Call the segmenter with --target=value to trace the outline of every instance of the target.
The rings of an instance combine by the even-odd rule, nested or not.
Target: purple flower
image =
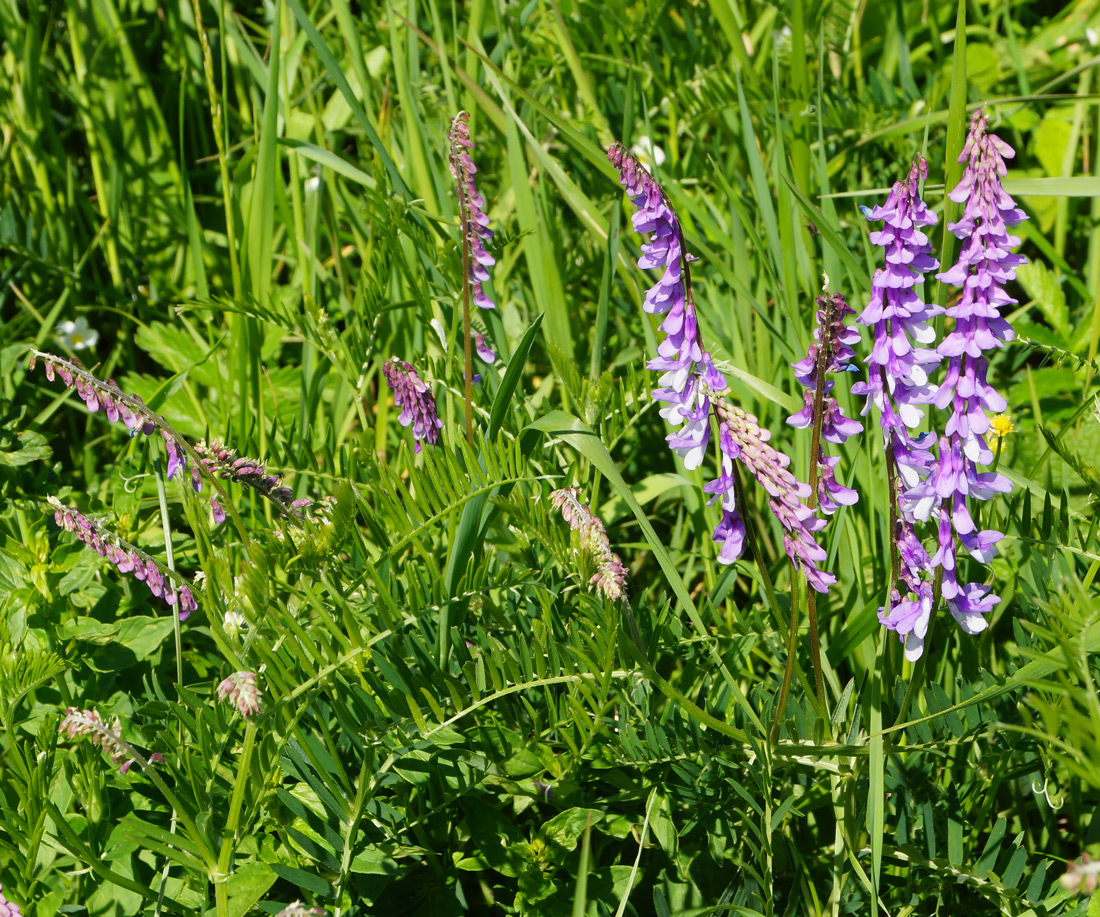
[[[905,181],[895,183],[884,205],[864,210],[868,220],[883,221],[883,228],[870,234],[871,241],[884,249],[884,266],[875,272],[870,302],[856,321],[872,328],[873,342],[868,361],[868,381],[852,386],[852,393],[865,396],[864,416],[874,407],[879,413],[887,462],[887,473],[895,504],[891,575],[886,606],[879,609],[880,622],[904,640],[906,658],[915,659],[921,655],[932,608],[932,567],[912,525],[920,516],[921,490],[930,475],[933,457],[930,447],[935,434],[913,432],[924,419],[923,405],[930,404],[935,393],[927,374],[942,358],[930,345],[936,335],[929,321],[944,311],[940,307],[924,303],[915,288],[938,263],[931,255],[932,245],[922,228],[934,225],[938,219],[921,198],[919,184],[928,174],[924,158],[916,158]]]
[[[178,606],[178,614],[181,621],[186,620],[197,605],[193,592],[177,574],[162,568],[149,556],[121,538],[104,530],[95,522],[74,509],[65,506],[53,497],[49,497],[48,502],[55,508],[55,520],[58,525],[73,534],[81,541],[114,564],[121,573],[129,574],[139,581],[144,581],[153,595],[163,600],[170,608]]]
[[[485,341],[484,335],[480,333],[475,333],[475,349],[480,359],[487,364],[492,364],[495,360],[496,356],[494,352]]]
[[[804,501],[810,494],[809,485],[798,481],[788,469],[790,458],[769,445],[770,432],[760,427],[755,417],[721,399],[716,399],[714,409],[720,426],[719,443],[722,456],[721,476],[703,489],[722,498],[724,551],[733,551],[724,544],[732,541],[736,546],[744,540],[744,525],[735,507],[729,505],[734,492],[732,461],[739,460],[768,493],[770,509],[785,530],[784,547],[792,562],[802,570],[811,586],[818,592],[827,592],[829,586],[836,582],[835,576],[820,570],[818,565],[826,559],[828,553],[816,543],[812,533],[824,528],[825,521],[814,514]]]
[[[828,375],[847,371],[855,356],[852,345],[859,342],[859,333],[845,324],[847,317],[855,313],[840,294],[817,296],[817,319],[807,357],[792,365],[798,382],[806,387],[803,409],[786,420],[792,426],[803,429],[812,425],[820,385],[822,417],[819,436],[822,440],[839,444],[863,430],[861,422],[845,416],[834,395],[835,381],[827,378],[822,385],[819,375]],[[818,440],[816,461],[818,466],[816,504],[827,514],[835,513],[842,505],[855,505],[859,494],[835,481],[835,469],[840,457],[826,458],[822,445]]]
[[[397,421],[403,426],[413,426],[414,452],[420,452],[422,441],[434,445],[438,442],[439,431],[443,425],[437,415],[435,401],[430,389],[410,364],[393,357],[383,366],[383,372],[390,387],[393,391],[395,404],[401,411]]]
[[[489,219],[485,212],[486,202],[476,187],[474,179],[477,169],[471,159],[469,152],[473,148],[469,128],[469,113],[461,110],[452,121],[449,133],[450,147],[448,159],[450,170],[457,183],[460,211],[460,220],[464,251],[468,253],[468,279],[474,303],[484,309],[492,309],[496,306],[484,291],[482,284],[489,280],[488,267],[495,265],[495,259],[484,249],[484,242],[492,238],[494,234],[488,227]]]
[[[201,441],[194,446],[203,468],[210,476],[232,481],[252,489],[278,506],[283,515],[298,522],[303,518],[300,510],[311,505],[312,501],[307,498],[293,500],[293,490],[283,484],[279,476],[268,473],[262,461],[237,455],[235,451],[216,441],[208,443]],[[225,511],[215,496],[210,502],[215,522],[219,524],[225,519]]]
[[[948,362],[946,377],[935,394],[935,405],[951,412],[939,441],[939,455],[926,482],[918,490],[921,513],[931,512],[929,493],[933,491],[939,508],[938,547],[932,565],[943,568],[942,593],[953,616],[967,633],[978,633],[988,625],[984,617],[1000,599],[985,586],[957,582],[956,552],[959,542],[977,559],[987,563],[995,553],[995,544],[1002,535],[994,530],[978,532],[966,502],[968,497],[983,501],[1012,489],[1007,477],[991,472],[979,473],[977,467],[994,461],[984,436],[991,426],[986,412],[1001,413],[1007,405],[1003,397],[987,383],[988,352],[1002,347],[1015,336],[1000,310],[1017,302],[1004,289],[1025,259],[1011,252],[1021,241],[1007,230],[1027,218],[1001,186],[1000,177],[1006,174],[1005,159],[1015,156],[1011,147],[987,131],[987,119],[981,108],[973,113],[970,130],[958,162],[967,163],[962,179],[949,196],[954,201],[965,205],[961,218],[947,227],[963,242],[957,264],[937,276],[946,283],[962,288],[961,295],[947,313],[955,325],[937,349]]]
[[[644,307],[650,313],[666,316],[659,329],[666,335],[647,368],[663,373],[652,396],[663,404],[660,413],[676,430],[666,438],[670,446],[683,460],[688,470],[701,466],[710,440],[712,416],[719,426],[720,475],[703,488],[721,503],[722,517],[712,537],[721,545],[717,559],[727,564],[739,559],[744,548],[745,526],[736,501],[733,462],[741,460],[769,494],[769,506],[785,529],[784,546],[792,561],[804,571],[813,588],[824,592],[835,578],[817,568],[826,555],[810,534],[825,525],[802,501],[810,492],[808,486],[798,482],[786,470],[791,460],[766,444],[770,434],[757,426],[755,418],[721,400],[728,383],[701,342],[690,280],[690,264],[697,260],[685,250],[681,225],[659,184],[626,148],[616,142],[607,155],[620,174],[620,179],[638,212],[632,217],[635,231],[650,238],[642,245],[638,267],[662,271],[659,281],[647,291]],[[846,419],[837,418],[842,427]]]
[[[260,706],[261,692],[257,684],[257,674],[252,672],[235,672],[222,681],[218,686],[217,691],[219,698],[235,706],[241,716],[246,718],[259,712]]]
[[[580,502],[580,490],[574,487],[567,487],[554,491],[549,495],[551,503],[560,510],[563,518],[579,536],[581,548],[594,559],[596,571],[589,581],[597,593],[612,601],[624,598],[627,575],[626,568],[617,554],[612,552],[604,524],[590,509],[586,504]]]
[[[914,532],[912,523],[898,518],[895,536],[900,562],[899,584],[890,588],[887,606],[878,610],[880,623],[897,633],[905,645],[904,654],[907,659],[914,661],[922,655],[933,603],[932,564],[927,552]]]
[[[166,473],[169,480],[188,467],[187,447],[185,441],[161,416],[150,409],[139,396],[122,392],[113,380],[101,380],[87,372],[77,360],[67,360],[58,356],[38,351],[32,351],[29,366],[32,371],[40,357],[48,380],[53,381],[56,375],[69,388],[75,390],[91,413],[102,411],[110,422],[122,421],[133,436],[139,433],[150,435],[158,430],[164,439],[168,459]],[[192,468],[192,487],[197,492],[201,490],[201,480],[198,469]]]

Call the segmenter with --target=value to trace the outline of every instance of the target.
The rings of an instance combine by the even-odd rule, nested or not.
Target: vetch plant
[[[619,556],[612,551],[604,524],[580,499],[580,490],[575,487],[567,487],[550,492],[550,502],[561,511],[562,517],[579,536],[581,548],[593,558],[597,570],[589,580],[596,592],[612,602],[624,598],[627,575],[626,569]]]
[[[235,451],[216,441],[209,442],[201,441],[194,448],[205,470],[211,475],[249,487],[279,507],[282,514],[299,522],[302,518],[301,510],[311,505],[313,501],[307,498],[293,499],[293,491],[283,484],[279,476],[268,473],[263,462],[256,459],[238,456]],[[225,520],[225,512],[215,495],[210,501],[215,521],[219,523]]]
[[[835,469],[840,457],[826,457],[821,440],[839,445],[863,431],[862,423],[845,416],[834,394],[835,381],[823,377],[853,369],[854,352],[852,346],[859,343],[859,332],[846,326],[846,318],[854,313],[840,293],[829,294],[827,290],[817,300],[817,322],[807,356],[802,361],[792,364],[797,381],[806,388],[803,409],[790,417],[786,422],[799,429],[812,428],[811,456],[816,466],[811,473],[810,485],[816,505],[824,512],[831,515],[843,505],[851,506],[858,502],[858,494],[835,480]]]
[[[389,386],[393,390],[395,404],[401,411],[397,420],[403,426],[412,426],[414,438],[414,451],[420,453],[422,441],[434,446],[438,442],[439,432],[443,425],[437,414],[435,400],[430,388],[420,377],[411,364],[393,357],[383,365],[383,372]]]
[[[164,756],[156,752],[147,759],[121,736],[121,725],[117,716],[109,722],[104,720],[96,709],[80,710],[74,707],[69,707],[59,727],[59,732],[73,739],[85,738],[105,751],[114,763],[120,765],[120,773],[124,774],[136,763],[146,770],[151,764],[163,761]]]
[[[48,501],[55,510],[55,520],[58,525],[76,536],[79,540],[115,565],[119,571],[145,583],[154,596],[160,598],[170,607],[178,606],[178,616],[181,621],[186,620],[192,611],[197,610],[197,603],[191,589],[178,574],[162,566],[147,554],[115,534],[102,529],[98,523],[72,508],[66,506],[53,497],[47,497]]]
[[[226,678],[218,685],[217,692],[220,699],[229,703],[237,709],[241,716],[247,718],[259,712],[262,693],[257,684],[257,676],[255,672],[240,671],[232,674]]]
[[[57,377],[69,388],[75,390],[92,414],[101,410],[110,422],[121,420],[133,436],[139,432],[149,436],[159,431],[164,441],[167,455],[166,477],[170,480],[179,472],[188,469],[187,443],[159,414],[149,408],[139,396],[125,393],[111,380],[101,380],[91,374],[77,360],[70,361],[54,355],[35,350],[31,353],[29,368],[33,370],[38,359],[42,359],[45,375],[51,382]],[[197,492],[201,491],[202,483],[199,467],[191,467],[192,488]]]
[[[490,279],[488,267],[495,265],[495,259],[485,250],[484,243],[494,237],[485,210],[486,204],[474,181],[477,169],[469,155],[474,146],[470,136],[468,111],[460,111],[452,120],[448,136],[449,141],[448,164],[455,182],[459,208],[460,240],[462,256],[462,286],[461,297],[463,310],[465,427],[467,440],[472,440],[473,431],[472,392],[474,381],[471,332],[470,307],[471,298],[480,309],[494,309],[495,305],[485,292],[482,285]],[[478,346],[478,352],[482,359],[490,363],[496,358],[488,347]]]
[[[829,293],[827,276],[824,291],[816,300],[816,321],[806,358],[792,365],[796,380],[806,388],[803,409],[787,419],[788,424],[800,429],[811,428],[809,498],[809,506],[832,516],[842,505],[853,506],[858,500],[858,493],[836,481],[835,470],[840,456],[826,456],[822,440],[838,445],[863,431],[862,423],[845,416],[834,394],[835,381],[825,377],[853,369],[854,352],[852,346],[859,343],[859,332],[846,326],[847,318],[854,313],[840,293]],[[821,667],[816,591],[807,591],[807,609],[817,696],[821,705],[825,703],[824,679]],[[773,738],[779,724],[793,663],[797,625],[797,610],[793,600],[788,638],[787,670],[773,730]],[[808,550],[816,545],[803,545]]]
[[[638,267],[664,270],[658,282],[646,292],[645,311],[666,316],[659,329],[666,334],[648,368],[663,372],[653,397],[665,404],[659,413],[678,430],[667,437],[670,447],[684,459],[685,468],[694,469],[702,463],[710,439],[712,414],[718,428],[719,476],[703,488],[721,502],[722,518],[714,532],[714,541],[721,544],[717,559],[722,563],[734,563],[743,553],[746,536],[734,463],[740,460],[769,494],[768,505],[785,530],[783,545],[793,564],[803,571],[814,590],[826,591],[836,578],[818,567],[827,557],[812,535],[826,524],[803,502],[811,493],[809,486],[796,480],[788,469],[790,458],[769,445],[770,432],[759,427],[756,418],[722,399],[728,385],[701,342],[690,278],[690,264],[697,259],[686,251],[679,220],[659,184],[626,148],[616,142],[607,153],[637,211],[633,217],[634,231],[651,238],[643,245]]]
[[[958,543],[976,560],[989,564],[1004,533],[996,530],[978,530],[967,504],[968,497],[983,501],[1012,489],[1008,478],[996,472],[978,472],[978,466],[991,464],[994,456],[984,437],[991,427],[987,412],[998,414],[1006,409],[1006,400],[987,382],[988,352],[1004,347],[1015,335],[1000,310],[1017,302],[1004,289],[1025,259],[1011,252],[1021,241],[1007,230],[1027,218],[1001,186],[1000,178],[1006,173],[1005,159],[1015,155],[1011,147],[987,131],[987,118],[980,108],[972,115],[970,131],[958,161],[967,163],[963,178],[949,196],[965,206],[961,218],[947,227],[963,242],[958,261],[938,278],[961,289],[961,296],[946,312],[956,323],[937,350],[947,361],[946,377],[935,395],[936,407],[952,412],[939,439],[938,460],[919,493],[917,516],[925,517],[934,501],[939,507],[938,546],[931,564],[943,570],[941,591],[951,613],[965,632],[975,634],[989,626],[985,616],[1000,599],[984,584],[958,582],[956,554]]]
[[[870,301],[857,320],[872,329],[872,349],[867,357],[868,379],[853,386],[852,393],[865,396],[864,416],[874,408],[878,411],[885,450],[890,508],[890,567],[886,604],[879,611],[880,623],[897,632],[905,644],[908,659],[920,657],[933,603],[932,562],[913,528],[917,520],[909,493],[929,476],[933,433],[914,433],[924,419],[923,406],[931,403],[934,393],[928,371],[942,360],[932,345],[936,336],[930,321],[944,310],[923,301],[914,288],[938,265],[924,227],[934,226],[938,219],[921,198],[919,183],[928,175],[924,157],[916,158],[905,181],[895,183],[884,205],[863,210],[869,221],[883,221],[883,228],[870,234],[871,243],[884,248],[884,266],[874,274]]]

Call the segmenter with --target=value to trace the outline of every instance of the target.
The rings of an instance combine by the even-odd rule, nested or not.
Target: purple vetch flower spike
[[[608,158],[620,174],[620,180],[637,211],[632,218],[635,231],[651,237],[641,247],[640,268],[662,270],[662,276],[646,293],[644,309],[653,314],[666,315],[660,329],[666,336],[658,347],[658,354],[646,367],[661,372],[660,387],[654,390],[653,398],[664,403],[660,413],[671,426],[679,429],[667,437],[670,447],[683,458],[687,469],[694,469],[702,463],[709,442],[711,401],[706,391],[723,391],[726,387],[726,379],[715,367],[709,354],[702,348],[690,282],[690,263],[695,260],[683,247],[682,230],[676,215],[659,184],[622,144],[614,143],[608,151]]]
[[[769,493],[769,506],[786,530],[784,549],[817,591],[825,591],[836,578],[817,567],[827,556],[810,534],[825,525],[802,501],[811,491],[786,471],[791,459],[766,444],[770,434],[757,426],[755,418],[721,400],[728,383],[702,344],[690,280],[690,264],[697,260],[685,250],[681,225],[660,185],[626,148],[616,142],[607,155],[620,174],[620,181],[637,210],[633,217],[634,231],[651,237],[642,245],[638,267],[664,271],[656,284],[647,291],[644,307],[649,313],[666,315],[660,329],[666,336],[658,347],[658,356],[647,364],[648,369],[663,372],[653,398],[664,403],[659,413],[677,430],[666,438],[671,448],[684,459],[685,467],[692,469],[702,464],[710,439],[712,413],[719,426],[720,475],[703,488],[721,502],[722,516],[712,538],[721,545],[717,560],[732,564],[743,553],[746,530],[736,499],[733,461],[742,461]]]
[[[792,364],[798,382],[806,387],[803,409],[786,420],[792,426],[803,429],[812,425],[820,389],[822,418],[815,459],[818,466],[816,502],[821,511],[831,515],[843,505],[855,505],[859,494],[836,481],[834,469],[840,457],[826,457],[820,439],[838,445],[864,429],[860,422],[845,416],[833,392],[835,381],[830,379],[822,380],[818,377],[847,371],[855,356],[852,345],[859,342],[859,333],[846,325],[846,318],[854,313],[841,294],[826,294],[817,297],[817,321],[806,359]]]
[[[914,289],[926,273],[936,269],[939,263],[931,256],[932,244],[921,228],[934,225],[938,219],[920,196],[919,183],[927,174],[927,163],[918,156],[905,182],[896,182],[885,204],[868,210],[868,219],[885,223],[881,230],[870,233],[872,243],[885,249],[885,266],[875,271],[870,301],[856,321],[873,329],[873,345],[868,359],[868,382],[853,385],[852,393],[866,396],[864,416],[874,407],[880,411],[884,442],[906,488],[927,476],[931,454],[907,432],[919,426],[925,414],[920,406],[931,403],[935,391],[928,379],[929,370],[942,361],[935,349],[924,345],[934,342],[935,333],[929,322],[944,311],[938,306],[925,304]]]
[[[69,707],[59,727],[59,732],[73,739],[85,737],[105,751],[114,763],[120,765],[120,773],[124,774],[136,763],[144,769],[155,763],[163,762],[164,756],[158,753],[152,755],[147,759],[122,738],[120,720],[116,717],[108,722],[94,709],[80,711],[77,707]]]
[[[913,522],[922,517],[921,504],[930,501],[921,495],[932,469],[934,433],[914,433],[924,420],[923,406],[931,403],[935,394],[928,373],[941,362],[941,355],[931,346],[936,335],[930,323],[944,309],[923,302],[915,289],[938,265],[925,229],[938,221],[920,196],[920,182],[927,177],[927,161],[917,156],[905,181],[896,182],[885,204],[864,211],[869,220],[883,222],[883,229],[870,233],[870,242],[884,249],[884,266],[875,271],[870,301],[856,321],[872,328],[873,342],[868,361],[868,381],[853,385],[852,393],[865,396],[864,416],[874,407],[879,413],[887,462],[887,473],[895,504],[893,540],[896,563],[892,563],[895,580],[887,589],[887,604],[879,610],[879,621],[905,641],[905,656],[913,661],[921,655],[932,608],[932,569],[930,560],[914,531]]]
[[[75,535],[79,540],[115,565],[119,572],[132,575],[137,580],[144,581],[152,594],[161,599],[171,608],[176,606],[180,621],[186,620],[198,607],[193,593],[181,576],[160,566],[155,560],[125,540],[101,528],[97,522],[66,506],[52,496],[46,498],[55,511],[54,517],[57,525]]]
[[[246,718],[259,712],[262,693],[257,684],[257,674],[252,672],[235,672],[222,681],[218,686],[217,692],[220,699],[234,705],[242,717]]]
[[[293,490],[284,485],[278,475],[268,473],[263,462],[255,459],[238,456],[235,451],[216,441],[209,442],[201,441],[194,448],[205,471],[213,477],[229,480],[252,489],[278,506],[283,515],[295,521],[301,521],[303,517],[300,509],[311,505],[312,501],[307,498],[293,500]],[[212,497],[210,502],[215,522],[220,524],[225,518],[225,511],[216,497]]]
[[[605,527],[600,519],[580,499],[580,490],[575,487],[565,487],[550,493],[550,502],[560,510],[563,518],[579,536],[581,548],[593,558],[597,570],[589,581],[597,593],[612,601],[618,601],[624,597],[627,574],[626,568],[617,554],[612,552]]]
[[[495,265],[495,259],[485,250],[484,242],[490,240],[494,234],[488,227],[489,219],[485,212],[486,202],[476,187],[474,179],[477,169],[469,155],[474,146],[470,138],[469,112],[461,111],[452,120],[449,135],[450,148],[448,158],[450,170],[457,184],[460,209],[460,220],[463,244],[469,253],[469,272],[468,277],[474,303],[482,309],[494,309],[495,305],[483,289],[483,283],[489,280],[488,267]]]
[[[122,421],[133,437],[139,433],[151,435],[158,430],[164,439],[167,456],[166,476],[170,481],[178,472],[188,470],[188,455],[186,441],[158,414],[150,409],[139,396],[122,392],[113,380],[100,380],[91,374],[76,360],[70,360],[32,349],[28,368],[34,370],[37,359],[42,359],[46,377],[52,382],[57,375],[67,387],[76,391],[91,413],[102,411],[110,422]],[[192,486],[196,493],[201,490],[201,479],[197,469],[192,468]]]
[[[1003,413],[1007,402],[987,381],[988,352],[1004,347],[1015,335],[1000,311],[1016,302],[1004,288],[1016,276],[1016,268],[1027,259],[1011,252],[1021,241],[1007,230],[1027,218],[1001,186],[1001,177],[1006,174],[1005,159],[1016,155],[1010,146],[988,131],[986,114],[979,108],[972,116],[970,130],[958,161],[967,163],[962,179],[949,196],[955,202],[965,204],[961,218],[947,226],[963,242],[958,260],[951,268],[937,275],[944,282],[961,288],[961,296],[946,312],[955,325],[937,349],[948,362],[946,377],[934,396],[937,407],[951,411],[939,441],[939,457],[922,489],[921,511],[930,510],[928,495],[933,490],[939,507],[938,548],[932,564],[943,569],[942,594],[953,616],[966,633],[978,633],[987,626],[985,617],[1000,600],[985,585],[958,583],[956,553],[959,542],[978,561],[989,562],[996,552],[994,545],[1004,535],[992,530],[978,532],[967,505],[967,497],[985,501],[1012,488],[1008,478],[993,472],[978,473],[978,466],[991,464],[994,458],[985,438],[990,428],[989,414]]]
[[[19,906],[5,897],[2,892],[2,885],[0,885],[0,917],[22,917],[22,912]]]
[[[420,452],[422,441],[434,445],[438,442],[439,432],[443,425],[437,414],[435,401],[430,388],[419,376],[413,367],[408,363],[393,357],[383,365],[383,373],[394,394],[395,405],[402,410],[397,420],[403,426],[413,426],[414,452]]]
[[[720,426],[719,443],[722,455],[722,472],[718,479],[705,487],[706,491],[721,495],[723,510],[723,535],[736,543],[738,556],[744,536],[744,525],[733,502],[734,486],[732,462],[738,459],[769,494],[769,507],[785,530],[784,547],[791,561],[803,571],[809,583],[816,591],[824,593],[836,580],[835,576],[821,570],[819,566],[827,558],[827,552],[817,544],[812,534],[826,525],[803,501],[810,495],[809,485],[798,481],[788,469],[790,458],[774,449],[768,442],[771,433],[759,426],[755,417],[717,397],[714,404],[715,414]],[[718,559],[725,561],[725,546]]]

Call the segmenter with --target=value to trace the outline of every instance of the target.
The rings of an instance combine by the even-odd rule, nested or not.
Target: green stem
[[[246,726],[243,749],[237,768],[237,774],[230,803],[229,812],[222,838],[217,867],[217,873],[214,877],[216,906],[218,917],[229,917],[227,890],[229,871],[233,852],[237,843],[237,836],[245,790],[250,777],[252,756],[255,744],[256,724],[248,719]]]

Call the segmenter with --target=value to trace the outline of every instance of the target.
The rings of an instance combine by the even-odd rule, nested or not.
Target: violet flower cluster
[[[860,341],[859,332],[846,326],[847,317],[854,314],[841,294],[827,294],[817,297],[817,322],[807,356],[799,362],[792,364],[797,381],[806,388],[803,409],[786,420],[789,424],[802,430],[814,424],[815,409],[820,396],[822,421],[819,434],[820,439],[839,445],[864,429],[859,421],[846,417],[834,394],[835,381],[830,379],[821,382],[821,376],[849,371],[855,356],[852,346]],[[855,505],[859,494],[836,481],[835,470],[840,456],[827,457],[819,440],[815,459],[818,466],[816,505],[827,514],[833,514],[843,505]]]
[[[9,901],[2,893],[2,885],[0,885],[0,917],[22,917],[22,912],[19,906],[13,902]]]
[[[110,422],[121,420],[133,436],[139,433],[150,435],[159,431],[164,441],[167,454],[166,476],[170,480],[178,473],[189,469],[185,442],[160,415],[150,409],[139,396],[122,392],[113,380],[101,380],[87,372],[77,360],[67,360],[58,356],[38,351],[32,351],[28,368],[33,370],[37,359],[41,357],[47,379],[53,381],[58,376],[67,387],[76,391],[91,413],[102,411]],[[195,492],[201,491],[202,484],[199,468],[191,467],[191,482]]]
[[[660,413],[677,430],[666,439],[690,470],[702,464],[710,438],[712,411],[719,428],[720,474],[704,488],[721,502],[722,518],[714,532],[714,541],[721,544],[717,560],[732,564],[744,550],[745,526],[738,506],[733,461],[741,461],[769,493],[769,506],[785,530],[784,545],[790,559],[804,571],[810,584],[819,591],[826,591],[836,578],[817,567],[827,556],[811,535],[826,524],[802,502],[811,492],[787,470],[791,460],[768,444],[770,434],[758,426],[755,418],[721,400],[727,383],[701,342],[690,280],[690,263],[697,260],[685,250],[680,222],[659,184],[624,146],[616,142],[607,153],[637,211],[632,218],[635,231],[651,238],[643,244],[639,267],[664,271],[656,284],[647,291],[644,307],[649,313],[666,315],[659,329],[666,334],[648,368],[662,372],[654,398],[665,403]]]
[[[976,110],[959,161],[967,164],[962,179],[948,196],[965,207],[962,216],[947,228],[964,242],[956,265],[936,277],[963,290],[956,303],[945,311],[955,325],[935,350],[913,346],[932,342],[933,334],[926,321],[945,310],[923,304],[912,289],[924,273],[937,268],[926,236],[919,228],[936,222],[920,199],[916,184],[927,174],[923,159],[915,164],[906,183],[896,185],[886,205],[868,212],[871,219],[885,219],[885,228],[870,238],[886,248],[886,268],[876,273],[872,302],[860,320],[875,327],[875,346],[865,392],[882,414],[891,486],[897,505],[894,536],[898,557],[897,581],[892,585],[879,619],[904,640],[907,659],[921,656],[933,606],[933,573],[941,570],[941,594],[954,618],[966,633],[977,634],[989,626],[985,616],[1000,600],[985,584],[958,582],[957,560],[959,543],[979,562],[989,563],[1003,534],[994,530],[979,531],[968,506],[968,498],[987,500],[1012,488],[1005,476],[977,469],[994,461],[985,437],[991,428],[987,412],[1003,412],[1006,401],[987,383],[988,354],[1013,339],[1013,331],[999,310],[1016,302],[1004,289],[1024,259],[1010,251],[1021,242],[1007,231],[1026,217],[1000,184],[1014,150],[987,130],[986,116]],[[933,457],[931,446],[936,434],[911,435],[923,417],[920,406],[931,403],[950,412]],[[937,546],[931,558],[916,534],[913,523],[936,520]],[[946,378],[938,387],[929,382],[926,368],[947,358]]]
[[[471,160],[470,152],[473,148],[469,127],[469,113],[461,110],[452,120],[449,135],[450,146],[448,159],[450,170],[458,186],[461,229],[464,246],[469,253],[468,277],[474,303],[482,309],[494,309],[495,305],[483,289],[483,283],[489,280],[488,267],[495,265],[495,259],[485,250],[484,242],[492,239],[494,233],[489,227],[489,219],[485,212],[486,203],[476,186],[474,178],[478,170]]]
[[[389,386],[393,390],[395,404],[401,411],[397,421],[403,426],[412,426],[414,438],[414,451],[420,453],[424,441],[434,446],[438,441],[439,431],[443,425],[437,414],[435,400],[430,388],[419,376],[411,364],[393,357],[383,365],[383,372]]]
[[[261,692],[257,684],[257,673],[240,671],[232,674],[226,678],[218,685],[217,692],[220,699],[229,703],[237,709],[241,716],[246,718],[259,712],[260,706]]]
[[[120,720],[116,717],[111,721],[105,721],[96,709],[80,710],[75,707],[68,707],[64,718],[58,727],[60,733],[74,739],[85,737],[91,742],[104,750],[115,764],[120,765],[120,773],[125,774],[136,762],[144,769],[155,763],[163,762],[164,756],[156,752],[147,759],[122,738]]]
[[[883,229],[870,234],[870,242],[885,249],[885,266],[875,271],[871,299],[857,321],[872,328],[873,342],[868,361],[868,381],[852,386],[852,393],[865,395],[864,416],[874,407],[879,413],[886,454],[889,487],[893,502],[892,580],[887,591],[887,604],[878,611],[881,624],[897,632],[906,645],[906,657],[916,660],[921,654],[933,603],[932,562],[914,529],[915,517],[909,492],[928,477],[933,456],[929,449],[933,434],[913,434],[924,418],[923,406],[931,402],[935,391],[929,380],[929,371],[942,360],[931,344],[936,336],[929,321],[943,312],[941,307],[924,303],[915,289],[925,274],[939,266],[924,228],[935,224],[938,218],[920,197],[919,182],[927,176],[927,163],[919,156],[905,181],[895,183],[885,204],[864,211],[870,220],[883,222]]]
[[[178,606],[178,615],[182,622],[198,607],[193,593],[178,574],[163,568],[147,554],[116,535],[105,531],[95,522],[74,509],[65,506],[52,496],[47,499],[55,510],[55,521],[61,527],[75,535],[78,539],[114,564],[119,571],[144,582],[154,596],[160,598],[170,607]]]
[[[1017,302],[1004,289],[1025,259],[1011,252],[1021,241],[1007,230],[1027,218],[1003,188],[999,179],[1006,174],[1005,158],[1014,157],[1012,148],[987,130],[985,112],[976,110],[959,161],[967,163],[963,178],[949,196],[965,206],[961,218],[947,226],[964,243],[955,266],[937,276],[946,283],[962,288],[960,297],[946,314],[956,322],[937,350],[947,361],[946,377],[934,396],[937,408],[951,408],[928,480],[910,494],[917,500],[917,518],[927,518],[933,505],[938,506],[938,548],[931,562],[943,570],[941,592],[954,618],[967,633],[978,633],[987,627],[985,616],[1000,599],[983,584],[957,582],[956,555],[959,542],[976,560],[987,564],[996,553],[996,543],[1004,537],[998,530],[979,531],[966,503],[968,497],[983,501],[1012,489],[1008,478],[995,472],[978,472],[978,466],[991,464],[994,458],[985,437],[991,426],[986,412],[997,414],[1006,409],[1005,399],[987,382],[988,352],[1004,347],[1015,334],[999,310]]]
[[[563,518],[579,536],[581,548],[592,556],[597,570],[589,581],[597,593],[612,601],[618,601],[624,597],[627,571],[619,556],[612,551],[604,523],[580,499],[580,490],[575,487],[566,487],[551,492],[549,496],[551,503],[560,510]]]
[[[283,515],[295,520],[303,518],[300,510],[311,505],[312,501],[307,498],[293,500],[293,490],[283,484],[279,476],[268,473],[262,461],[237,455],[235,451],[214,440],[210,443],[199,442],[194,447],[202,465],[211,476],[232,481],[252,489],[278,506]],[[214,495],[210,501],[215,521],[220,524],[225,518],[225,510]]]

